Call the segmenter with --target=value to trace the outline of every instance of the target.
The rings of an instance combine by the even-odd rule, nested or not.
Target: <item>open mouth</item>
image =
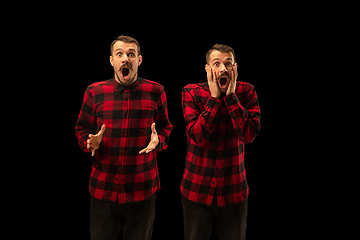
[[[124,78],[128,77],[129,73],[130,73],[130,69],[126,67],[124,67],[121,72]]]
[[[225,77],[221,77],[219,83],[220,81],[220,86],[223,87],[225,87],[227,82],[227,78]]]

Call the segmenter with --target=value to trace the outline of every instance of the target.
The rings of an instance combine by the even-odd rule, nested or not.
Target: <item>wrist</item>
[[[219,98],[221,94],[211,94],[211,97],[215,98]]]

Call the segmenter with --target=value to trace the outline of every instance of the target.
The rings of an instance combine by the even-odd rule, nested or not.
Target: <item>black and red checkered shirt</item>
[[[216,98],[211,97],[207,81],[206,83],[190,84],[184,87],[182,93],[182,106],[186,124],[187,144],[187,151],[186,160],[183,177],[181,184],[181,191],[185,198],[196,203],[211,205],[216,188],[218,206],[224,206],[228,204],[240,203],[247,198],[249,193],[244,166],[244,144],[252,142],[259,132],[260,128],[260,109],[256,93],[253,86],[244,82],[237,82],[236,93]]]
[[[92,84],[86,89],[82,106],[76,125],[75,132],[80,146],[86,153],[91,151],[85,147],[89,133],[96,134],[104,123],[106,127],[100,147],[93,158],[91,175],[89,185],[90,194],[98,200],[116,202],[120,204],[125,203],[142,201],[153,195],[157,189],[160,189],[160,183],[157,162],[157,152],[167,148],[170,133],[173,128],[168,118],[167,101],[163,86],[154,82],[139,78],[127,88],[120,84],[114,78],[109,80]],[[151,135],[151,124],[156,122],[156,129],[159,139],[159,143],[156,149],[147,154],[138,154],[143,149],[149,144]]]

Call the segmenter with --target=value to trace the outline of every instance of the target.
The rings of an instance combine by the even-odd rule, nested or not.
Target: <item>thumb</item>
[[[98,136],[103,135],[104,132],[106,128],[105,124],[103,124],[100,130],[97,135],[100,135]]]
[[[156,131],[155,127],[156,123],[154,123],[151,125],[151,129],[153,133],[156,133]]]

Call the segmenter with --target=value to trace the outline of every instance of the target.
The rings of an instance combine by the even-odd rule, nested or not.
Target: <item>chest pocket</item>
[[[154,121],[155,109],[151,106],[145,106],[147,107],[139,108],[133,108],[131,111],[130,124],[131,128],[150,128],[151,125]]]

